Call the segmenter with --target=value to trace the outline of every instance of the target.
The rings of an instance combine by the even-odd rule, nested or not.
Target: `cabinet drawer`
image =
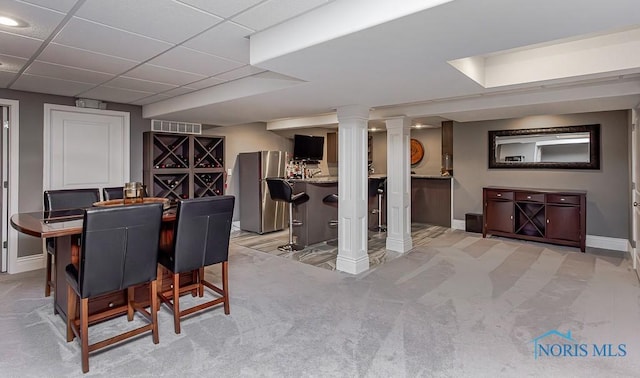
[[[547,203],[564,204],[579,205],[580,203],[580,196],[578,195],[572,195],[552,194],[547,194]]]
[[[512,200],[513,200],[515,194],[511,191],[490,190],[486,190],[486,196],[487,200],[495,199]]]
[[[541,193],[516,192],[515,197],[516,201],[522,201],[533,202],[544,203],[545,196]]]

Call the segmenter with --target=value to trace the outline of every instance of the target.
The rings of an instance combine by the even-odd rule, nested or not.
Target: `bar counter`
[[[334,176],[323,176],[314,178],[302,179],[293,179],[289,180],[294,185],[294,193],[303,192],[307,193],[311,199],[305,203],[294,207],[294,219],[302,222],[302,226],[294,226],[293,233],[296,244],[306,246],[338,238],[337,237],[338,231],[337,227],[329,227],[329,221],[338,219],[338,210],[336,205],[336,207],[323,203],[323,199],[328,195],[333,194],[338,194],[338,177]]]

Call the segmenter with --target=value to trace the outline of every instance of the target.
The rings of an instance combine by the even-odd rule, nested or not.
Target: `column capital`
[[[385,120],[386,128],[387,130],[392,129],[410,129],[411,119],[405,116],[400,116],[402,117],[397,117],[389,118]]]
[[[369,116],[370,108],[364,105],[346,105],[337,108],[337,117],[339,123],[352,119],[360,119],[369,120]]]

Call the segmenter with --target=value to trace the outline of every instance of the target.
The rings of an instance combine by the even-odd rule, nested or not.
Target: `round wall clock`
[[[418,163],[423,159],[424,153],[424,148],[421,142],[416,139],[411,139],[410,142],[410,149],[411,153],[410,156],[411,164],[413,165]]]

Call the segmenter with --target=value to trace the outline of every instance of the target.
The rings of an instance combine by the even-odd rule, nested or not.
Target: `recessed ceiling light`
[[[12,27],[25,27],[29,24],[17,18],[4,15],[0,15],[0,25]]]

